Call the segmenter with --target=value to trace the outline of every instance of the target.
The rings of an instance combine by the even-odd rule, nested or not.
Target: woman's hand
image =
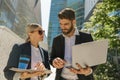
[[[45,74],[44,71],[38,71],[34,72],[31,72],[33,73],[27,72],[25,72],[21,73],[21,74],[20,78],[23,79],[34,77],[39,76],[41,76]]]
[[[21,74],[20,78],[23,79],[32,77],[41,76],[45,74],[45,72],[44,72],[46,69],[43,63],[42,62],[38,62],[35,66],[35,69],[33,69],[37,71],[31,72],[25,72],[21,73]]]
[[[35,66],[35,70],[44,71],[46,69],[43,63],[42,62],[38,62]]]

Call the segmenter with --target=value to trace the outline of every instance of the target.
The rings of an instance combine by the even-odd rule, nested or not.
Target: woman
[[[48,57],[48,52],[44,50],[44,49],[39,46],[39,42],[42,41],[43,41],[44,34],[44,30],[42,30],[42,28],[39,24],[33,23],[29,24],[28,23],[26,30],[28,37],[25,43],[24,43],[20,45],[14,44],[16,45],[14,45],[9,57],[7,65],[4,70],[4,74],[7,80],[13,80],[14,78],[19,76],[19,78],[23,78],[27,80],[40,80],[40,77],[37,77],[42,75],[45,73],[40,73],[43,72],[47,67],[47,69],[51,69],[50,68]],[[24,57],[29,59],[26,60],[28,60],[26,64],[27,64],[26,69],[31,69],[40,70],[40,72],[28,73],[28,72],[19,73],[9,70],[9,69],[13,67],[17,68],[21,68],[20,62],[23,57],[24,60]],[[22,58],[20,57],[23,56]],[[22,61],[25,62],[27,61]],[[23,66],[22,67],[23,69]]]

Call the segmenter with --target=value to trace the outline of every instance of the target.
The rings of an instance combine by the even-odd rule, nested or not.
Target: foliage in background
[[[119,69],[120,65],[117,65],[113,63],[108,62],[105,64],[103,64],[99,66],[98,67],[96,70],[94,75],[95,79],[96,80],[120,80],[120,67]]]
[[[120,56],[120,50],[119,50],[120,48],[120,0],[103,0],[103,1],[97,4],[96,7],[93,12],[93,14],[90,18],[88,23],[87,21],[85,24],[84,30],[88,30],[88,32],[92,33],[93,36],[95,40],[102,39],[109,39],[109,49],[115,49],[119,51],[117,53],[114,53],[114,55],[119,54]],[[95,76],[96,80],[120,80],[120,64],[114,64],[114,62],[113,62],[109,60],[108,60],[106,64],[103,64],[99,66],[98,67],[95,72]],[[111,54],[111,52],[109,52],[109,57]]]
[[[103,1],[97,4],[95,10],[94,8],[93,16],[91,16],[90,21],[91,22],[87,22],[85,23],[85,27],[87,30],[88,28],[91,33],[92,31],[93,36],[94,34],[95,39],[108,38],[110,41],[110,48],[115,48],[116,46],[120,48],[120,35],[118,38],[118,34],[120,31],[120,0],[103,0]],[[116,15],[115,12],[118,11],[118,12]]]

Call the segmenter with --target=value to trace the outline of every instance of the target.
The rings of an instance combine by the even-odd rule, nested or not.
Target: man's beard
[[[70,28],[71,29],[67,29],[67,32],[64,32],[62,31],[64,35],[66,35],[70,33],[73,29],[74,28],[73,23]]]

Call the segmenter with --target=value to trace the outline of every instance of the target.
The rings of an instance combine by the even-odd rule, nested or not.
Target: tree
[[[92,33],[95,40],[101,39],[101,38],[105,39],[109,39],[109,49],[117,49],[119,52],[118,52],[120,55],[120,50],[119,50],[120,48],[120,0],[103,0],[103,1],[97,4],[96,7],[93,12],[93,15],[90,17],[89,22],[86,22],[85,25],[84,29],[87,30]],[[96,80],[119,80],[120,78],[119,76],[120,75],[119,71],[120,71],[120,68],[117,67],[120,65],[117,65],[112,62],[108,61],[106,64],[100,65],[97,69],[95,74],[96,78]],[[115,74],[119,74],[119,75],[117,75]]]
[[[120,39],[117,35],[120,31],[120,0],[102,0],[104,1],[97,4],[95,10],[94,8],[93,16],[91,16],[90,21],[85,23],[85,29],[87,29],[91,31],[95,38],[96,39],[104,38],[108,38],[110,41],[110,48],[115,48],[117,46],[119,49],[120,47]],[[114,15],[114,13],[113,14],[113,16],[108,15],[113,12],[116,12],[117,11],[119,11],[119,14],[118,15]]]

